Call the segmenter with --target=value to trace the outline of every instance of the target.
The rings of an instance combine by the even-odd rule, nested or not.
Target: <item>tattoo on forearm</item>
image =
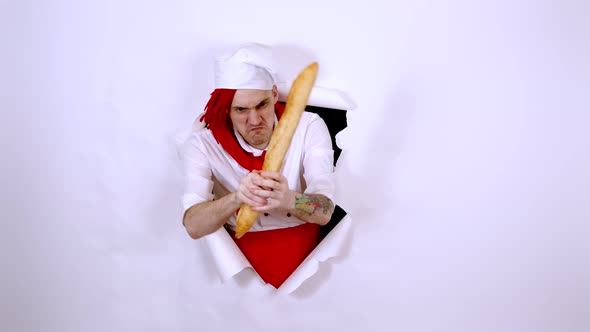
[[[303,194],[300,196],[295,198],[295,208],[308,214],[309,215],[313,215],[316,211],[321,210],[323,214],[327,214],[333,209],[333,204],[331,200],[326,197],[322,195],[307,195]]]

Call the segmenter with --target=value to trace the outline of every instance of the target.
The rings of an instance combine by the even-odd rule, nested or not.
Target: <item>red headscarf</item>
[[[211,131],[216,140],[232,157],[235,160],[243,167],[251,171],[262,169],[266,150],[258,158],[251,153],[244,150],[239,144],[235,136],[229,113],[236,89],[215,89],[211,94],[211,96],[205,108],[205,113],[199,120],[205,123],[207,128]],[[275,108],[278,117],[280,118],[284,110],[284,105],[276,103]]]

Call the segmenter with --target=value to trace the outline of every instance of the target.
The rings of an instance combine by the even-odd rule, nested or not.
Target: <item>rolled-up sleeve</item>
[[[194,205],[212,200],[214,197],[212,192],[214,183],[212,180],[212,171],[207,157],[199,146],[199,142],[196,133],[193,133],[183,145],[183,160],[184,182],[184,193],[182,197],[182,203],[185,211]]]
[[[333,161],[334,155],[331,138],[327,127],[323,120],[317,115],[313,113],[304,141],[304,152],[303,165],[304,171],[303,175],[307,186],[304,193],[311,194],[322,194],[332,200],[334,195],[335,187],[335,179]]]

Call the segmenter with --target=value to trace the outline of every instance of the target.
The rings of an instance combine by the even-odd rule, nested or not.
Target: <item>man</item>
[[[278,288],[317,245],[320,225],[328,223],[334,210],[332,199],[334,190],[333,167],[333,152],[329,133],[323,120],[315,114],[304,112],[285,158],[281,172],[260,172],[269,141],[284,108],[278,101],[278,91],[272,69],[271,49],[258,44],[246,44],[231,56],[217,60],[215,71],[215,88],[200,120],[205,123],[205,128],[195,131],[185,144],[184,159],[186,183],[183,201],[185,211],[183,223],[189,235],[196,239],[214,232],[225,226],[233,237],[238,209],[243,202],[262,214],[247,234],[235,241],[262,279]]]

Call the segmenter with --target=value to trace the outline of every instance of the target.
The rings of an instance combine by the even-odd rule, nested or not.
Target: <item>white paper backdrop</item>
[[[0,329],[4,331],[567,331],[590,330],[590,165],[589,4],[583,1],[485,1],[300,1],[289,3],[266,1],[62,1],[3,2],[0,6],[2,49],[2,159]],[[192,122],[203,107],[212,88],[212,56],[245,41],[294,46],[314,55],[322,66],[317,85],[347,91],[358,107],[348,114],[349,128],[337,138],[344,151],[338,166],[338,203],[350,213],[355,226],[347,255],[321,267],[320,272],[290,296],[276,295],[246,272],[226,284],[220,284],[203,240],[192,241],[181,228],[181,179],[172,146],[172,136]]]

